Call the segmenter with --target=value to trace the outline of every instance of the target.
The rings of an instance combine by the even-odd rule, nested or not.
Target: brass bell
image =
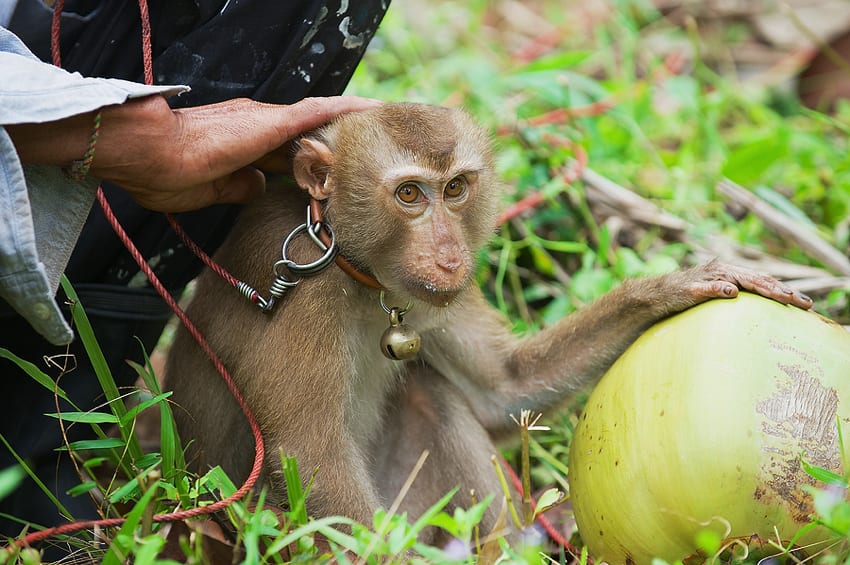
[[[389,359],[402,361],[413,359],[417,356],[420,349],[421,341],[418,332],[412,328],[402,323],[402,318],[398,307],[394,307],[389,310],[390,322],[390,326],[383,334],[381,340],[381,351]]]

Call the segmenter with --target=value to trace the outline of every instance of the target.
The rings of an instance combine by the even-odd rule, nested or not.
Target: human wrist
[[[168,143],[168,135],[172,130],[173,113],[165,99],[157,94],[147,97],[130,100],[123,104],[110,106],[103,108],[102,124],[95,157],[91,165],[89,174],[122,185],[129,181],[135,181],[139,175],[146,176],[154,175],[173,155],[167,154],[172,145]]]
[[[81,159],[75,160],[71,163],[68,173],[71,178],[78,181],[82,181],[86,179],[93,162],[99,136],[102,119],[102,109],[96,112],[93,121],[92,130],[86,152]]]
[[[96,151],[86,171],[91,176],[118,182],[132,176],[141,168],[150,172],[156,163],[162,164],[164,159],[170,158],[165,149],[168,144],[161,138],[171,133],[173,114],[164,98],[158,95],[152,95],[54,121],[41,123],[14,124],[4,126],[17,150],[21,162],[27,164],[41,164],[58,166],[71,170],[74,162],[83,160],[93,147],[92,141],[94,137]],[[95,118],[100,112],[101,118],[96,139],[94,135]]]
[[[21,163],[55,165],[69,168],[74,160],[79,159],[85,154],[91,138],[92,124],[96,113],[94,111],[51,122],[8,125],[4,126],[14,144]]]

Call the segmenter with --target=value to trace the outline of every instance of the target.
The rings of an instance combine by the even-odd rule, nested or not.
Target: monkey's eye
[[[422,196],[421,190],[417,184],[411,182],[407,182],[402,184],[397,188],[396,193],[397,198],[402,202],[406,204],[412,204],[418,201]]]
[[[449,198],[457,198],[461,196],[466,192],[467,184],[465,178],[461,176],[454,178],[446,184],[444,191],[444,195]]]

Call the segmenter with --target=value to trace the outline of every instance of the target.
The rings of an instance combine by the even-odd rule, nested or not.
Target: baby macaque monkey
[[[451,506],[468,505],[472,488],[478,500],[501,491],[490,461],[497,440],[517,433],[512,417],[524,409],[548,413],[597,381],[625,349],[652,323],[709,299],[734,297],[741,288],[805,309],[812,301],[773,279],[716,262],[663,276],[631,280],[550,328],[524,338],[511,334],[502,315],[488,303],[473,281],[474,257],[494,231],[501,198],[488,136],[462,111],[414,104],[386,104],[372,110],[348,114],[303,140],[294,158],[294,177],[301,189],[270,187],[262,198],[248,207],[215,258],[237,278],[258,286],[271,280],[271,266],[280,258],[283,238],[304,221],[309,199],[320,201],[324,224],[331,229],[341,255],[358,272],[380,283],[384,294],[333,265],[283,293],[269,313],[261,312],[209,270],[200,277],[188,312],[230,370],[261,427],[266,446],[265,478],[277,500],[284,501],[279,451],[296,456],[304,474],[318,468],[306,505],[313,516],[342,515],[369,524],[377,508],[390,506],[423,450],[431,452],[400,507],[414,518],[454,487],[461,487]],[[202,466],[220,464],[236,481],[247,477],[255,446],[243,415],[213,367],[186,331],[180,330],[171,349],[167,373],[183,440],[193,439]],[[388,358],[379,347],[394,314],[422,337],[417,358],[405,362]],[[311,236],[293,237],[288,254],[308,260],[322,254]],[[494,526],[501,505],[491,504],[481,530]]]

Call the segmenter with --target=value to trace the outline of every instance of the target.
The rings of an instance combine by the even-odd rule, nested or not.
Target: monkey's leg
[[[429,454],[400,507],[414,521],[454,487],[460,488],[446,509],[450,513],[457,507],[469,508],[474,500],[481,501],[491,494],[495,495],[481,523],[482,535],[490,534],[502,507],[503,493],[490,459],[498,451],[485,429],[475,417],[460,390],[430,367],[420,366],[412,369],[403,387],[390,399],[383,432],[375,441],[373,467],[376,484],[388,508],[395,500],[423,451],[427,450]],[[426,532],[424,542],[443,546],[450,538],[446,532],[434,528]]]

